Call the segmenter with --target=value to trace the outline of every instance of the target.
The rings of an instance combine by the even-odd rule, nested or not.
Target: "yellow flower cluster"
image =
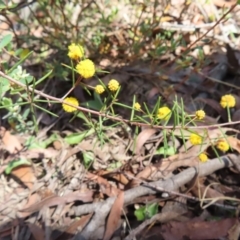
[[[105,90],[103,86],[101,85],[96,85],[95,88],[95,92],[98,94],[102,94]]]
[[[81,76],[86,79],[91,77],[94,76],[95,72],[95,68],[94,64],[91,60],[87,59],[81,61],[77,64],[76,69]]]
[[[208,161],[208,156],[204,153],[202,153],[198,156],[200,161],[203,162],[203,163]]]
[[[229,94],[230,95],[226,95],[222,96],[220,103],[220,105],[224,108],[228,107],[231,108],[235,106],[236,104],[236,102],[235,97]]]
[[[87,79],[92,77],[95,73],[95,66],[93,62],[89,59],[85,59],[78,62],[78,63],[76,67],[77,72],[84,78]],[[68,46],[68,51],[69,49],[68,55],[71,59],[78,60],[79,60],[84,57],[84,50],[82,46],[81,45],[77,45],[74,43],[72,43],[72,44]]]
[[[115,92],[119,89],[120,85],[118,81],[114,79],[113,79],[109,81],[108,86],[108,87],[111,92]]]
[[[68,97],[64,99],[64,102],[71,104],[77,107],[79,106],[79,103],[77,99],[73,97]],[[76,111],[77,109],[77,108],[70,106],[64,103],[63,102],[62,106],[64,110],[65,111],[70,113]]]
[[[203,138],[197,134],[193,133],[191,134],[189,139],[192,145],[198,145],[202,144],[203,140]]]
[[[201,120],[205,117],[205,112],[203,110],[199,110],[195,112],[195,115],[196,119]]]
[[[69,46],[68,47],[68,51],[69,49],[68,55],[71,59],[78,60],[83,57],[84,53],[84,50],[82,46],[78,45],[77,45],[74,43],[73,43]]]
[[[223,139],[222,139],[218,141],[216,145],[217,148],[223,152],[224,152],[228,151],[230,147],[227,141]]]
[[[163,120],[167,121],[170,117],[171,115],[171,110],[167,107],[162,107],[158,109],[157,118]]]
[[[137,109],[137,111],[141,110],[141,106],[137,101],[133,106],[136,111]]]

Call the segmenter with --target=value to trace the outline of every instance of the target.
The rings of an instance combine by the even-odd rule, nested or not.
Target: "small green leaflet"
[[[83,152],[83,159],[85,168],[87,168],[91,165],[94,160],[94,153],[89,151],[85,151],[87,152]]]
[[[134,215],[135,215],[138,221],[142,221],[148,219],[152,217],[158,213],[158,203],[151,203],[153,204],[149,204],[145,206],[143,206],[138,209],[134,211]]]
[[[84,138],[89,136],[94,133],[94,129],[90,129],[90,130],[82,132],[83,133],[74,133],[69,135],[64,138],[64,139],[68,144],[72,145],[80,143]]]
[[[171,146],[167,148],[161,147],[155,152],[155,156],[157,154],[166,155],[170,156],[176,154],[176,149],[173,147]]]
[[[13,35],[11,34],[7,34],[9,35],[6,35],[1,39],[0,44],[0,51],[12,41]]]

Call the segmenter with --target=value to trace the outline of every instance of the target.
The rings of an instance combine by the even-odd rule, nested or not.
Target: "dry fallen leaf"
[[[39,202],[40,198],[39,194],[35,193],[29,196],[27,204],[26,204],[23,206],[20,207],[26,209]],[[29,216],[33,213],[31,212],[22,212],[19,210],[18,209],[17,216],[20,218],[24,218]]]
[[[140,155],[142,146],[143,146],[150,137],[157,132],[157,129],[147,128],[149,129],[144,129],[137,137],[136,142],[136,146],[135,151],[137,155]]]
[[[240,152],[240,140],[234,137],[229,136],[229,137],[226,138],[227,142],[229,143],[230,147],[237,151],[239,154]]]
[[[119,222],[121,215],[122,210],[124,202],[124,193],[122,190],[118,195],[113,205],[108,218],[105,232],[103,240],[110,240],[114,232],[118,227]]]
[[[119,193],[121,191],[112,185],[105,179],[99,176],[95,175],[91,173],[87,173],[86,177],[90,178],[89,179],[98,183],[100,187],[102,193],[103,193],[110,197],[115,196],[117,196]]]
[[[3,127],[0,127],[0,136],[2,139],[4,145],[6,149],[10,154],[14,154],[18,152],[22,149],[22,146],[20,142],[17,137],[13,135]]]
[[[100,174],[98,175],[108,178],[106,177],[111,177],[113,179],[118,180],[116,181],[124,185],[127,185],[129,181],[124,174],[112,171],[105,170],[101,170],[101,172],[100,170],[98,174]]]
[[[42,200],[42,201],[32,205],[30,207],[20,210],[22,212],[35,212],[40,210],[44,207],[49,207],[58,205],[62,205],[76,201],[78,201],[89,202],[93,200],[93,192],[90,190],[86,190],[82,191],[76,191],[68,194],[64,196],[52,196],[48,198]]]
[[[35,224],[30,223],[26,224],[28,225],[28,227],[30,230],[35,240],[40,240],[45,239],[45,234],[44,230]]]
[[[27,165],[22,165],[18,167],[13,169],[11,172],[11,175],[15,176],[17,178],[26,186],[30,189],[32,189],[33,185],[36,180],[36,178],[32,167]]]
[[[58,240],[72,239],[72,236],[77,233],[80,233],[92,217],[93,213],[92,213],[85,216],[81,216],[81,218],[77,220],[74,220],[66,229],[57,239]]]
[[[218,199],[218,203],[223,203],[223,200],[221,200],[221,196],[223,198],[224,196],[225,195],[211,187],[208,187],[203,184],[203,179],[199,179],[196,183],[191,189],[191,191],[195,197],[199,197],[197,198],[202,199],[204,192],[205,194],[205,198]]]
[[[160,231],[162,232],[164,239],[170,239],[179,240],[183,239],[184,236],[188,237],[191,239],[217,239],[226,237],[230,228],[236,223],[236,219],[234,218],[230,218],[224,219],[217,221],[201,221],[203,220],[196,218],[198,219],[191,219],[190,221],[186,222],[179,222],[173,221],[168,223],[164,225]]]
[[[235,226],[232,226],[228,232],[228,240],[234,240],[239,239],[240,233],[240,224],[238,218],[236,222],[234,225]]]

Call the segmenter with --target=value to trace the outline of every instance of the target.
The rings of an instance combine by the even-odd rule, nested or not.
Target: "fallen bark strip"
[[[223,168],[232,166],[232,163],[229,157],[232,157],[233,154],[229,155],[225,155],[220,158],[216,158],[208,162],[203,164],[199,164],[199,168],[193,167],[187,169],[177,175],[176,175],[171,178],[164,181],[160,180],[149,184],[152,188],[144,186],[140,186],[126,191],[124,198],[124,204],[128,204],[130,202],[135,198],[150,194],[154,194],[158,190],[153,187],[157,186],[164,189],[168,191],[172,191],[176,190],[180,187],[187,183],[197,174],[200,176],[205,176],[210,174],[218,170]],[[70,213],[72,215],[81,215],[90,213],[96,211],[90,223],[86,227],[81,234],[87,239],[91,239],[93,237],[94,231],[100,227],[102,227],[116,197],[110,197],[106,201],[102,202],[98,202],[90,204],[86,204],[73,208]]]

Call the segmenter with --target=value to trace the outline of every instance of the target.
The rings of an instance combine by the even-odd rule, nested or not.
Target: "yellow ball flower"
[[[198,120],[202,120],[205,116],[205,112],[203,110],[199,110],[195,112],[195,116]]]
[[[136,102],[133,107],[134,107],[135,110],[139,111],[141,109],[141,105],[137,102]]]
[[[102,94],[105,90],[103,86],[101,85],[96,85],[95,88],[95,92],[98,94]]]
[[[224,139],[220,140],[219,140],[216,145],[217,148],[223,152],[224,152],[228,151],[230,147],[226,140],[222,140]]]
[[[203,141],[202,137],[197,134],[193,133],[191,134],[189,139],[192,145],[198,145],[202,143]]]
[[[170,117],[171,115],[171,110],[167,107],[163,107],[158,109],[157,118],[163,120],[167,121]]]
[[[113,79],[109,81],[108,86],[109,90],[113,92],[116,92],[119,88],[120,85],[118,81],[114,79]]]
[[[203,162],[203,163],[208,161],[208,156],[204,153],[202,153],[198,156],[200,161]]]
[[[64,99],[64,102],[74,105],[78,107],[79,105],[79,103],[77,99],[73,97],[68,97]],[[70,113],[76,111],[77,109],[77,108],[70,106],[64,103],[63,102],[62,106],[64,110],[65,111]]]
[[[82,46],[78,45],[77,45],[74,43],[73,43],[69,46],[68,47],[68,51],[69,49],[68,55],[71,59],[78,60],[78,59],[83,57],[84,53],[84,50]]]
[[[81,76],[86,79],[91,77],[94,76],[95,72],[95,67],[94,63],[90,60],[88,59],[86,59],[81,61],[77,64],[76,69]]]
[[[226,95],[222,96],[220,103],[220,105],[224,108],[228,107],[231,108],[235,106],[236,104],[236,102],[235,97],[229,94],[230,95]]]

